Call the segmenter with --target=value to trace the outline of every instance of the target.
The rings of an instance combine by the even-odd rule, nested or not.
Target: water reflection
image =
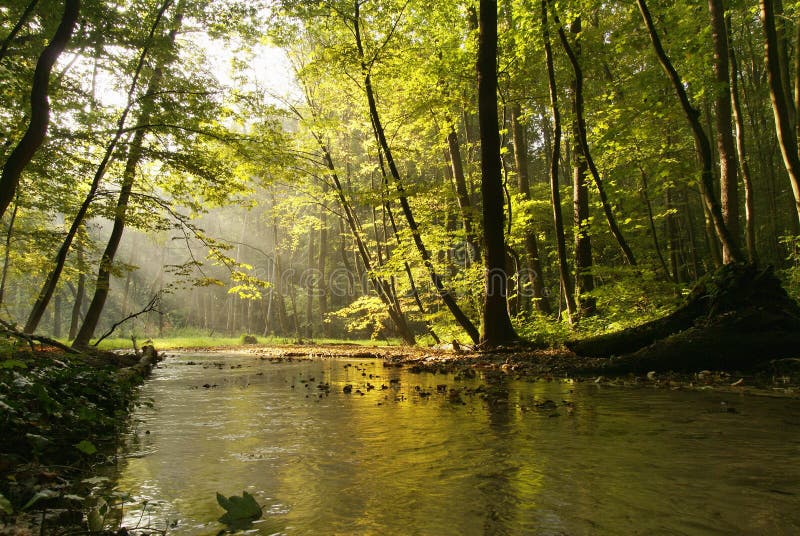
[[[137,503],[149,501],[142,523],[177,534],[216,534],[222,527],[215,492],[231,495],[247,490],[264,506],[265,516],[252,530],[261,534],[550,534],[711,533],[788,534],[800,532],[800,513],[797,508],[800,491],[800,406],[797,401],[725,395],[609,388],[560,382],[521,383],[499,373],[469,380],[445,375],[413,374],[372,361],[314,361],[274,363],[245,355],[185,355],[168,359],[144,387],[142,396],[154,398],[155,407],[138,409],[128,439],[128,457],[122,462],[116,487],[131,494]],[[130,526],[142,515],[142,507],[128,507],[126,521]]]

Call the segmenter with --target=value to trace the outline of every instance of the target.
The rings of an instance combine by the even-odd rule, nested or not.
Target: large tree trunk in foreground
[[[35,69],[30,98],[31,109],[29,125],[23,137],[9,156],[0,175],[0,219],[4,214],[14,198],[21,174],[43,142],[49,125],[50,109],[48,94],[51,70],[58,58],[65,48],[70,39],[79,16],[80,4],[79,0],[65,0],[64,12],[60,23],[52,39],[40,56]]]
[[[497,105],[497,0],[481,0],[479,14],[479,42],[477,68],[479,103],[479,121],[481,136],[481,166],[482,174],[481,189],[483,200],[483,219],[485,250],[485,266],[486,274],[481,343],[491,347],[518,341],[508,313],[507,298],[508,281],[505,267],[504,206],[505,197],[503,192]]]
[[[730,263],[700,281],[681,307],[668,316],[622,331],[567,344],[577,354],[590,357],[616,357],[604,366],[609,370],[629,370],[635,372],[659,370],[747,369],[769,360],[796,356],[800,338],[800,306],[790,298],[771,269],[759,270],[755,266]]]

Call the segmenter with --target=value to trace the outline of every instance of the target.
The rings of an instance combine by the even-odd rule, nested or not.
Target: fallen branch
[[[118,327],[129,320],[133,319],[143,314],[153,311],[163,314],[158,308],[160,301],[162,292],[159,292],[151,298],[147,305],[141,310],[135,313],[129,315],[112,325],[109,330],[94,342],[92,346],[97,347],[101,341],[110,336],[116,329]]]
[[[32,334],[31,335],[23,333],[17,329],[11,324],[0,319],[0,331],[27,342],[31,346],[31,350],[35,352],[34,343],[36,341],[43,345],[51,346],[72,354],[78,354],[79,352],[53,339],[44,336]]]

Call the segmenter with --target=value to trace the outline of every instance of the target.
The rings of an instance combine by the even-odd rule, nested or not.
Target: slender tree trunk
[[[575,229],[575,282],[579,316],[590,316],[596,313],[596,299],[586,294],[594,290],[594,278],[592,274],[592,253],[589,217],[588,166],[587,157],[582,140],[581,123],[583,104],[583,79],[582,72],[580,68],[574,70],[575,77],[572,82],[572,107],[573,111],[572,134],[573,188],[573,221]],[[579,37],[582,30],[580,17],[576,17],[569,26],[576,39],[572,49],[577,62],[581,55],[581,47]],[[564,35],[562,42],[565,49],[571,48]],[[559,18],[554,18],[557,25]]]
[[[559,271],[562,291],[565,299],[569,321],[572,322],[577,312],[577,306],[575,302],[574,293],[567,262],[566,242],[564,232],[559,183],[560,150],[561,142],[561,121],[558,106],[558,97],[547,13],[547,6],[548,0],[541,0],[541,20],[548,76],[548,81],[553,127],[552,155],[550,159],[550,168],[549,173],[550,181],[551,197],[559,263]]]
[[[728,34],[728,44],[730,91],[730,98],[735,129],[735,138],[739,169],[741,173],[744,188],[745,204],[745,240],[749,262],[755,264],[759,263],[756,244],[753,184],[746,150],[743,115],[740,102],[738,85],[739,71],[736,55],[730,37],[730,19],[728,15],[726,26]]]
[[[792,126],[790,114],[787,104],[788,100],[785,94],[781,74],[781,66],[778,39],[776,32],[773,0],[760,0],[761,16],[765,37],[765,58],[776,132],[785,167],[789,177],[794,196],[796,209],[800,219],[800,156],[798,156],[798,146]]]
[[[369,67],[366,63],[366,58],[361,38],[361,23],[359,13],[359,0],[354,2],[355,14],[353,21],[353,29],[360,61],[364,84],[374,131],[379,145],[383,151],[390,173],[395,183],[395,187],[403,213],[408,224],[416,247],[439,295],[443,302],[448,308],[456,321],[469,336],[476,345],[480,342],[480,334],[471,321],[459,307],[451,290],[445,287],[444,283],[434,267],[430,254],[424,245],[418,225],[414,217],[389,145],[378,113]]]
[[[61,337],[62,325],[62,318],[61,314],[62,306],[62,296],[61,292],[57,292],[54,299],[53,316],[53,337],[57,339]]]
[[[578,139],[587,166],[593,177],[610,231],[616,240],[627,262],[632,266],[636,266],[636,261],[632,251],[621,232],[606,194],[604,184],[602,180],[591,155],[588,143],[584,113],[583,82],[583,73],[578,58],[569,42],[565,32],[559,23],[558,17],[555,15],[555,21],[558,26],[559,37],[572,66],[575,75],[574,100]]]
[[[138,87],[138,81],[144,66],[145,60],[152,45],[154,35],[165,12],[171,4],[173,0],[165,0],[156,15],[144,48],[141,52],[127,96],[127,102],[117,123],[115,134],[107,146],[103,158],[98,166],[87,194],[75,217],[71,226],[57,254],[53,264],[53,268],[48,275],[28,318],[24,329],[25,333],[33,333],[40,321],[52,296],[61,274],[70,248],[78,229],[81,225],[95,196],[100,183],[104,176],[111,161],[118,143],[126,131],[125,126],[128,116],[136,101],[136,91]]]
[[[715,196],[712,163],[711,146],[699,119],[700,113],[691,105],[683,83],[664,50],[645,0],[636,0],[655,51],[659,61],[671,82],[692,130],[699,159],[702,163],[701,180],[701,189],[703,198],[715,232],[720,241],[729,253],[731,261],[743,261],[743,256],[724,221],[721,207]]]
[[[313,318],[313,299],[315,291],[315,282],[313,277],[306,278],[307,285],[306,304],[306,327],[305,334],[308,339],[312,339],[314,335]],[[315,265],[314,255],[316,251],[315,238],[315,233],[313,229],[310,229],[308,235],[308,267],[309,269]]]
[[[320,208],[320,217],[321,225],[319,233],[318,270],[318,279],[317,283],[319,316],[321,321],[321,328],[323,337],[329,337],[329,332],[328,325],[325,321],[325,317],[328,311],[328,292],[329,288],[326,281],[326,266],[329,248],[328,241],[328,233],[326,211],[324,206]],[[323,190],[327,193],[328,189],[327,184]]]
[[[483,220],[486,276],[481,341],[486,346],[493,347],[513,342],[518,339],[510,320],[507,305],[507,292],[506,253],[504,231],[504,195],[503,191],[497,101],[497,0],[480,0],[479,15],[479,37],[477,66],[479,123],[481,139],[481,190],[483,201]]]
[[[536,229],[526,229],[525,234],[525,246],[528,275],[532,286],[532,296],[534,304],[538,311],[546,315],[552,314],[550,302],[545,292],[544,278],[540,258]],[[525,200],[530,200],[530,181],[528,171],[528,150],[524,125],[521,124],[521,105],[515,104],[511,112],[512,128],[515,162],[517,170],[519,191]]]
[[[449,158],[459,206],[466,237],[468,253],[467,257],[470,262],[479,262],[481,258],[481,253],[473,220],[474,216],[474,209],[472,206],[466,182],[462,161],[458,137],[453,126],[447,137]]]
[[[0,178],[0,219],[4,214],[14,198],[21,174],[43,142],[49,125],[50,107],[48,94],[51,70],[54,64],[67,45],[71,37],[79,16],[80,0],[65,0],[64,11],[59,25],[52,39],[40,55],[35,68],[30,98],[31,112],[27,130],[4,164]]]
[[[649,194],[648,189],[647,174],[641,166],[640,168],[640,173],[642,184],[641,194],[647,210],[650,230],[652,236],[655,249],[661,265],[668,280],[674,280],[662,253],[654,220],[652,205]]]
[[[144,102],[129,149],[121,187],[117,202],[112,229],[99,266],[94,295],[88,309],[83,323],[72,344],[73,348],[83,348],[87,347],[99,321],[110,291],[111,272],[117,251],[122,238],[127,219],[128,205],[135,180],[137,167],[142,157],[145,134],[145,128],[149,123],[153,108],[153,97],[160,89],[163,72],[163,65],[159,65],[154,71],[149,82]],[[169,36],[169,46],[173,48],[182,19],[180,8],[175,17]],[[171,60],[161,60],[165,63]]]
[[[31,0],[19,18],[17,22],[0,46],[0,63],[7,54],[8,48],[24,25],[27,23],[39,0]]]
[[[76,336],[81,321],[83,304],[85,299],[86,275],[83,267],[84,261],[84,254],[83,245],[79,239],[76,249],[77,264],[79,268],[79,272],[77,286],[75,294],[75,300],[72,308],[70,326],[68,338],[73,341]]]
[[[732,116],[728,34],[726,26],[723,0],[708,0],[708,7],[710,15],[714,56],[714,64],[715,84],[714,89],[715,113],[714,117],[720,170],[720,189],[723,220],[729,232],[733,244],[740,248],[739,200],[738,191],[736,152],[732,127]],[[727,244],[723,243],[723,261],[726,265],[734,260]]]
[[[2,276],[0,278],[0,306],[3,302],[7,280],[8,270],[10,266],[10,256],[13,231],[19,206],[19,194],[14,197],[16,198],[9,222],[6,236],[4,252],[4,260],[2,272]]]

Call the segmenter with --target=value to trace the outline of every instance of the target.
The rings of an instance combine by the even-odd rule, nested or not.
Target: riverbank
[[[0,355],[0,425],[4,438],[0,445],[0,534],[26,534],[51,533],[57,527],[82,525],[84,512],[89,509],[87,494],[93,484],[83,479],[92,475],[96,466],[110,463],[116,454],[118,435],[126,424],[128,414],[136,399],[136,389],[158,360],[158,354],[152,346],[145,347],[140,354],[118,354],[103,352],[72,354],[54,348],[35,346],[6,347]]]
[[[673,389],[725,391],[762,396],[800,397],[800,359],[784,359],[771,361],[753,370],[713,370],[699,369],[695,371],[648,371],[641,373],[626,373],[608,366],[613,361],[605,358],[589,358],[580,356],[565,348],[547,349],[534,349],[527,347],[512,347],[482,352],[459,346],[445,345],[431,348],[398,346],[370,347],[345,344],[228,346],[213,346],[194,350],[201,351],[243,353],[275,361],[310,358],[351,359],[380,359],[385,366],[406,367],[413,372],[477,374],[482,371],[497,371],[525,381],[569,379],[581,382],[594,382],[607,385]]]

